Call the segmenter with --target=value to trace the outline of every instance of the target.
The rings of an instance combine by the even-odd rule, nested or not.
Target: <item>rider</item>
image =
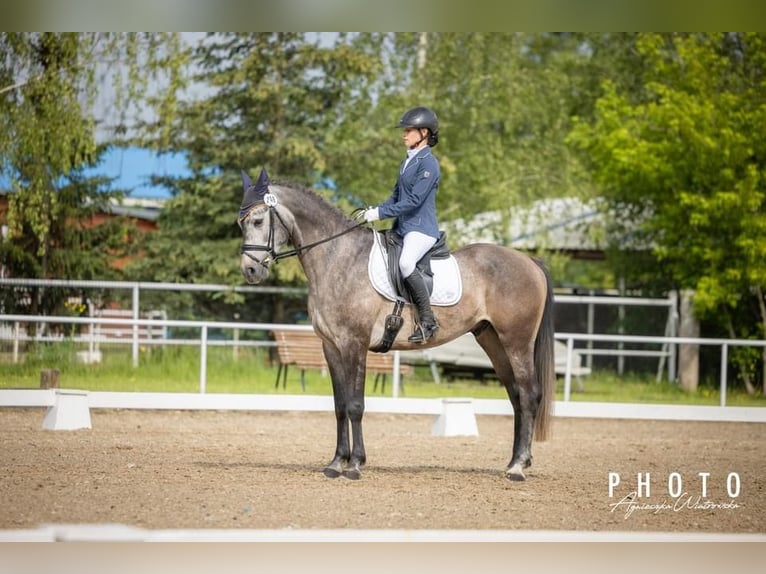
[[[408,340],[415,343],[423,343],[434,336],[438,329],[438,324],[431,309],[429,293],[423,277],[416,269],[416,264],[431,248],[437,241],[439,234],[436,212],[436,196],[440,180],[440,168],[438,160],[431,154],[431,148],[438,143],[438,120],[436,114],[427,107],[418,106],[405,112],[396,127],[403,128],[403,141],[408,150],[407,156],[402,163],[391,196],[378,206],[367,208],[363,213],[364,220],[370,222],[388,218],[396,218],[392,229],[403,237],[403,246],[399,262],[399,270],[418,312],[419,324]]]

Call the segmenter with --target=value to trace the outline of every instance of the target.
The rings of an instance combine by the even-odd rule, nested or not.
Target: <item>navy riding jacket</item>
[[[438,239],[439,232],[436,214],[436,196],[440,180],[440,168],[438,160],[432,155],[430,146],[426,146],[415,154],[404,169],[400,167],[399,174],[391,196],[378,206],[378,212],[381,219],[390,218],[397,218],[392,228],[403,236],[408,232],[417,231]]]

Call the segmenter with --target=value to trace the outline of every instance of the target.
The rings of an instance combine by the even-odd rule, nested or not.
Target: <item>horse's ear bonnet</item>
[[[262,169],[255,185],[244,170],[241,171],[244,193],[243,200],[239,212],[240,219],[245,216],[251,207],[259,203],[263,203],[265,194],[268,193],[269,178],[264,167]]]

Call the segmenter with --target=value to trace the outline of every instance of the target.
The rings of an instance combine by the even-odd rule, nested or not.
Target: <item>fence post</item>
[[[595,307],[592,301],[587,304],[587,335],[593,335],[595,330]],[[593,354],[589,352],[586,356],[586,366],[591,369],[593,365]],[[589,339],[586,343],[587,350],[593,350],[593,341]],[[593,290],[589,292],[590,297],[595,294]]]
[[[133,332],[132,353],[133,367],[136,368],[139,366],[139,327],[136,322],[139,318],[139,288],[138,283],[134,283],[132,290],[133,322]]]
[[[200,387],[199,393],[204,394],[206,391],[206,378],[207,356],[207,345],[208,329],[206,324],[201,327],[200,356],[200,379],[199,383]]]
[[[14,325],[14,332],[13,355],[13,363],[16,364],[19,362],[19,349],[20,327],[20,322],[15,320]]]
[[[88,346],[89,358],[94,357],[95,353],[95,324],[91,321],[88,325]],[[94,311],[92,303],[89,297],[87,301],[88,311],[88,315],[91,319],[94,315]]]
[[[393,356],[392,388],[392,398],[398,398],[399,393],[400,381],[400,351],[394,351]]]
[[[726,343],[722,344],[721,357],[720,391],[720,406],[726,406],[727,380],[728,347]]]
[[[620,335],[624,334],[625,307],[622,303],[618,307],[618,334]],[[622,376],[624,374],[625,364],[625,357],[621,352],[618,356],[618,375]],[[619,277],[619,288],[620,298],[624,297],[625,287],[625,282],[624,277]],[[619,341],[617,346],[620,351],[624,350],[625,344]]]
[[[669,313],[668,322],[670,325],[669,337],[674,337],[678,335],[679,324],[678,305],[678,292],[674,290],[669,293],[670,304],[669,305]],[[668,344],[670,353],[668,363],[668,381],[673,382],[678,380],[677,363],[677,357],[678,349],[677,345],[673,343]]]
[[[571,393],[572,364],[573,352],[573,340],[571,337],[567,339],[567,348],[566,363],[564,387],[564,401],[569,401]]]
[[[679,353],[679,380],[681,388],[688,391],[696,391],[698,386],[699,372],[699,344],[681,343]],[[680,333],[681,337],[696,339],[700,333],[700,325],[693,313],[693,302],[694,290],[683,290],[681,293],[681,306]]]
[[[56,369],[44,369],[41,371],[40,386],[41,389],[58,389],[60,385],[60,370]]]

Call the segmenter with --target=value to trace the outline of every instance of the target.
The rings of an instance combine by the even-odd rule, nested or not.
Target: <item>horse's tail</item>
[[[555,375],[555,352],[553,308],[554,302],[552,281],[548,270],[542,261],[535,258],[535,262],[544,274],[546,282],[546,299],[540,325],[536,336],[534,352],[535,372],[536,382],[541,391],[541,400],[539,405],[535,423],[535,440],[546,441],[550,436],[550,427],[554,401],[556,380]]]

